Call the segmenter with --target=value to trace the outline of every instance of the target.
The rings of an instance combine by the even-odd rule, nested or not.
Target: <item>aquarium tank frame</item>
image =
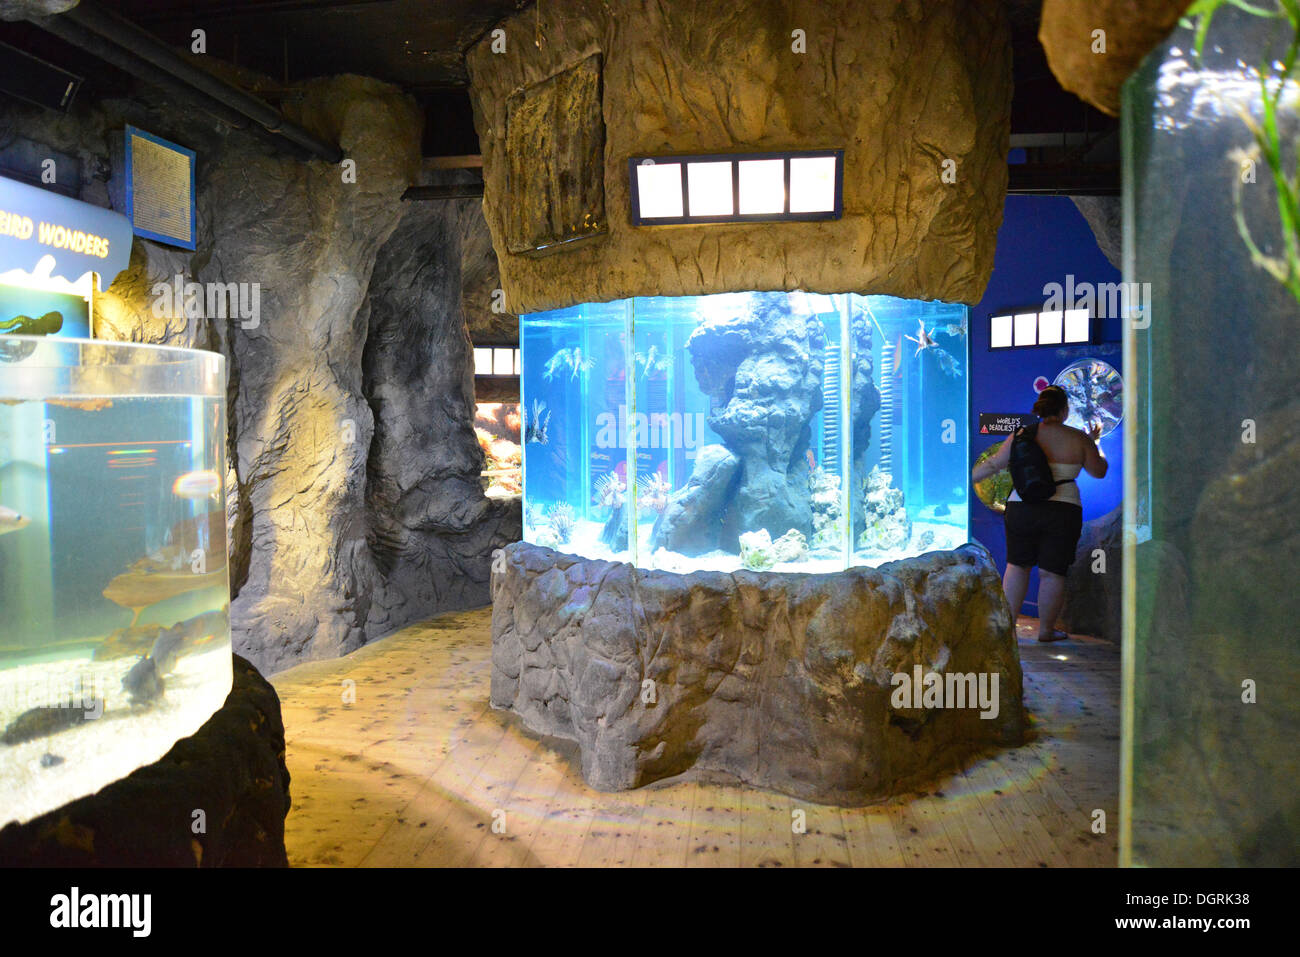
[[[955,548],[969,540],[969,309],[963,305],[854,294],[823,295],[798,291],[727,293],[690,297],[641,297],[581,305],[520,316],[524,540],[563,552],[673,571],[732,570],[831,572]],[[755,491],[755,500],[787,494],[796,520],[747,521],[732,514],[741,507],[718,502],[721,546],[688,551],[665,545],[693,501],[717,475],[727,475],[732,495],[745,498],[745,479],[732,478],[728,466],[745,475],[772,467],[775,488]],[[767,445],[785,445],[767,461],[742,448],[760,425],[807,416],[806,436],[767,434]],[[768,308],[773,323],[792,325],[765,346],[754,345],[757,325],[726,313]],[[741,341],[751,352],[728,362],[718,355]],[[601,524],[599,540],[577,528]],[[782,383],[765,394],[763,378]],[[727,452],[739,457],[740,465],[726,465]],[[942,491],[927,487],[942,474]],[[799,408],[798,389],[811,405]]]
[[[176,742],[197,732],[225,702],[233,685],[226,499],[226,361],[219,353],[148,344],[67,338],[0,335],[0,563],[0,740],[0,823],[25,822],[96,791],[163,757]]]

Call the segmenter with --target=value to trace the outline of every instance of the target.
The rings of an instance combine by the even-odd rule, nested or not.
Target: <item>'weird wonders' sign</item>
[[[132,229],[128,220],[118,213],[0,176],[0,274],[13,269],[56,276],[75,282],[93,270],[99,277],[99,288],[103,289],[128,265],[132,240]],[[40,261],[51,256],[54,264],[47,269]]]

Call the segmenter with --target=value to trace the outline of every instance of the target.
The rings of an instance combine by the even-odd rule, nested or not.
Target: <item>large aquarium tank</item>
[[[1294,581],[1300,538],[1300,210],[1296,176],[1300,121],[1300,88],[1295,71],[1300,29],[1291,3],[1263,0],[1249,5],[1220,5],[1198,41],[1198,21],[1181,25],[1146,60],[1125,86],[1123,103],[1125,279],[1146,305],[1125,324],[1126,438],[1124,638],[1125,704],[1122,781],[1121,861],[1142,866],[1279,866],[1300,862],[1300,748],[1300,649],[1296,635],[1300,597]]]
[[[165,755],[175,741],[196,731],[223,702],[232,685],[225,499],[225,373],[223,356],[207,352],[60,338],[0,336],[0,824],[31,818],[96,790]]]
[[[960,545],[967,540],[967,309],[963,306],[876,296],[751,292],[688,297],[642,297],[521,316],[524,539],[560,551],[679,572],[739,569],[821,572],[881,563]]]

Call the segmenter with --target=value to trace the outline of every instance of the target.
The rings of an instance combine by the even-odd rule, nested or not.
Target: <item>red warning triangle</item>
[[[982,426],[980,430],[982,434],[987,434],[988,430],[987,426]]]

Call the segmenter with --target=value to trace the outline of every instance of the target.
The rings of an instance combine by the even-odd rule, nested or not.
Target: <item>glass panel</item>
[[[628,300],[602,304],[588,304],[527,316],[521,324],[521,397],[524,409],[524,540],[559,550],[599,558],[629,558],[627,532],[620,533],[621,486],[625,487],[626,360]]]
[[[475,365],[475,375],[492,375],[492,348],[474,348],[473,353]]]
[[[1089,320],[1090,314],[1087,309],[1065,310],[1065,338],[1067,342],[1080,343],[1087,343],[1090,338]]]
[[[855,564],[875,565],[933,550],[955,548],[967,540],[968,441],[967,436],[967,309],[963,306],[855,294],[852,345],[855,376],[851,391],[853,431],[853,472],[849,490]]]
[[[687,163],[690,216],[705,216],[728,215],[733,214],[732,162],[728,161],[722,162]]]
[[[1061,344],[1063,340],[1063,313],[1059,311],[1047,311],[1039,314],[1039,320],[1038,343],[1044,345]]]
[[[1125,715],[1121,821],[1121,861],[1144,866],[1283,866],[1297,863],[1296,736],[1300,721],[1295,690],[1300,684],[1295,624],[1300,618],[1300,592],[1293,583],[1300,547],[1300,350],[1295,346],[1300,300],[1300,269],[1282,223],[1285,214],[1271,170],[1243,116],[1265,129],[1261,85],[1275,91],[1291,33],[1285,21],[1258,17],[1224,4],[1213,17],[1200,60],[1192,54],[1193,30],[1180,28],[1148,57],[1124,90],[1124,280],[1145,294],[1146,310],[1125,323],[1125,522],[1124,603]],[[1278,175],[1295,180],[1300,84],[1291,78],[1281,87],[1276,119],[1281,153]],[[1244,228],[1265,259],[1255,261],[1240,230]]]
[[[766,214],[783,212],[785,207],[784,159],[738,161],[739,185],[739,213],[744,214]]]
[[[992,348],[1005,348],[1013,346],[1013,321],[1011,316],[995,316],[990,319],[991,327],[990,343]]]
[[[639,212],[642,218],[662,218],[679,217],[683,215],[682,200],[681,163],[644,163],[637,166]]]
[[[525,443],[525,538],[594,557],[609,557],[631,535],[631,558],[640,565],[677,571],[755,569],[835,571],[855,562],[872,564],[962,544],[966,539],[966,308],[878,297],[762,292],[690,297],[652,297],[523,317],[524,400],[535,420],[550,426],[544,442]],[[544,515],[554,502],[566,502],[594,527],[559,541]],[[595,363],[587,392],[575,386],[573,349],[578,342]],[[558,448],[582,421],[592,430],[585,456]],[[582,415],[568,406],[584,403]]]
[[[0,751],[0,805],[6,819],[28,820],[156,761],[180,738],[192,734],[221,706],[231,688],[225,495],[226,395],[224,359],[214,353],[67,339],[0,336],[0,667],[0,725],[6,732]]]
[[[791,158],[790,213],[834,211],[836,157],[824,157]]]
[[[1031,346],[1037,344],[1038,313],[1029,313],[1027,314],[1018,314],[1014,317],[1015,329],[1015,346]]]

